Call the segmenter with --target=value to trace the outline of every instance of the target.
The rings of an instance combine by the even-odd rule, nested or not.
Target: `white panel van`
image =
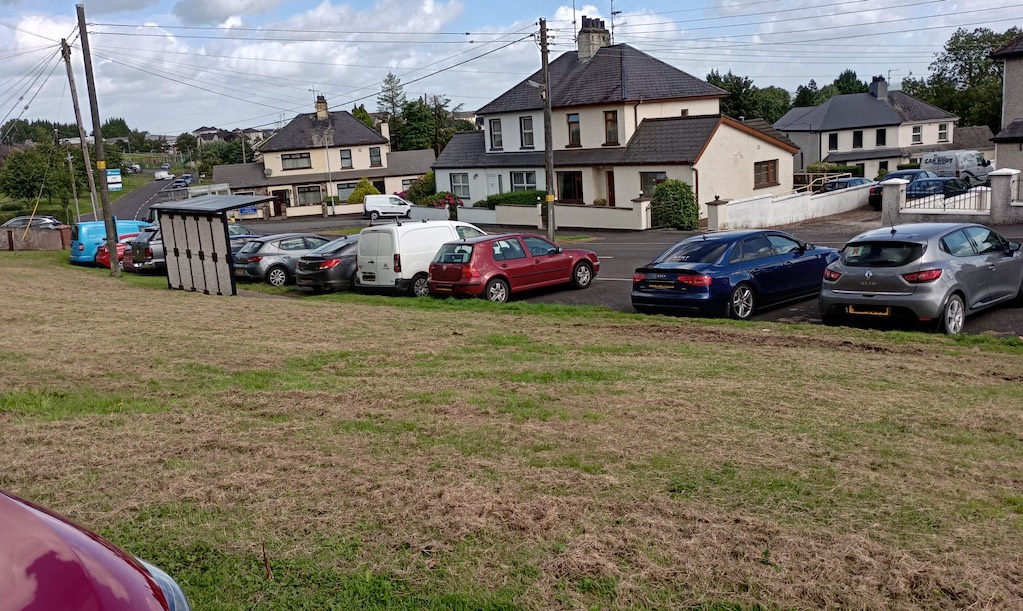
[[[988,174],[992,171],[991,162],[985,159],[982,153],[975,150],[953,150],[928,153],[921,158],[920,169],[933,171],[943,177],[958,177],[972,186],[988,183]]]
[[[396,195],[366,195],[364,201],[364,215],[369,216],[373,221],[383,216],[399,216],[410,217],[411,213],[411,203]]]
[[[441,246],[448,242],[484,235],[484,231],[468,223],[456,221],[426,220],[382,225],[374,225],[363,229],[360,233],[357,261],[356,287],[405,292],[415,296],[425,296],[429,294],[428,273],[430,263]]]

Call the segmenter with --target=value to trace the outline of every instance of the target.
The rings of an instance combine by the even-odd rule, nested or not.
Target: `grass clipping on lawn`
[[[71,516],[175,574],[199,608],[287,608],[303,600],[266,584],[261,545],[278,581],[307,562],[316,586],[291,575],[298,593],[335,601],[349,582],[323,582],[323,575],[382,575],[402,588],[384,596],[379,608],[438,595],[468,596],[466,608],[722,608],[1018,608],[1023,602],[1023,349],[1006,344],[973,345],[935,336],[630,316],[588,317],[507,311],[443,311],[352,303],[339,299],[233,299],[131,287],[98,271],[70,268],[49,257],[0,255],[0,306],[7,316],[0,339],[0,487]],[[226,565],[246,573],[247,581],[224,574]]]

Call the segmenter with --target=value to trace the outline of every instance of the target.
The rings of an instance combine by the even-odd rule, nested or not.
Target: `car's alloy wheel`
[[[576,265],[573,271],[572,281],[576,289],[585,289],[591,284],[593,277],[593,273],[591,268],[588,264],[581,262]]]
[[[729,312],[731,317],[742,320],[747,320],[752,316],[755,306],[754,293],[751,287],[746,284],[739,284],[732,292],[729,302]]]
[[[487,299],[494,302],[503,303],[507,302],[510,295],[510,292],[507,283],[500,279],[493,279],[487,285],[485,291],[485,295]]]
[[[287,270],[279,266],[274,266],[267,272],[266,281],[272,286],[279,287],[284,286],[288,283],[289,277]]]
[[[941,330],[948,335],[956,335],[962,332],[965,318],[965,308],[961,297],[954,293],[947,301],[943,309],[940,321]]]
[[[415,297],[425,297],[429,295],[429,291],[428,276],[425,274],[417,274],[412,280],[410,287],[410,294]]]
[[[370,218],[373,222],[374,221],[378,220],[380,216],[379,212],[375,211],[370,212]]]

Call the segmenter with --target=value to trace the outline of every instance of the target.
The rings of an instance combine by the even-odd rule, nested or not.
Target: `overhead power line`
[[[91,26],[104,27],[135,28],[151,28],[181,30],[212,30],[226,32],[242,31],[259,32],[295,33],[312,34],[369,35],[419,35],[470,36],[474,35],[483,36],[509,36],[518,33],[513,31],[509,32],[426,32],[383,30],[322,30],[275,28],[228,27],[218,26],[186,26],[151,24],[90,23]]]

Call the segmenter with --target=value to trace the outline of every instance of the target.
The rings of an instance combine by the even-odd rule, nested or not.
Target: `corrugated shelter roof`
[[[317,119],[315,113],[301,114],[297,116],[283,128],[258,146],[260,152],[274,152],[338,146],[354,146],[380,144],[387,144],[388,140],[374,130],[355,118],[348,111],[332,111],[327,119]]]
[[[581,60],[576,51],[566,52],[550,62],[552,109],[585,105],[619,103],[629,101],[692,98],[724,98],[728,93],[624,43],[601,48],[588,61]],[[481,108],[477,114],[489,114],[543,109],[543,102],[539,94],[540,90],[528,82],[542,83],[542,70],[536,72]]]
[[[798,107],[791,110],[774,124],[774,128],[786,132],[814,132],[899,125],[903,123],[934,120],[955,121],[958,117],[901,91],[889,91],[884,99],[877,99],[873,93],[849,94],[834,96],[816,107]]]
[[[990,57],[992,59],[1007,59],[1019,57],[1023,57],[1023,36],[1021,36],[1008,43],[998,48],[991,52]]]
[[[189,199],[154,204],[150,206],[151,209],[169,212],[194,212],[217,213],[274,200],[273,196],[212,195],[208,195]]]

